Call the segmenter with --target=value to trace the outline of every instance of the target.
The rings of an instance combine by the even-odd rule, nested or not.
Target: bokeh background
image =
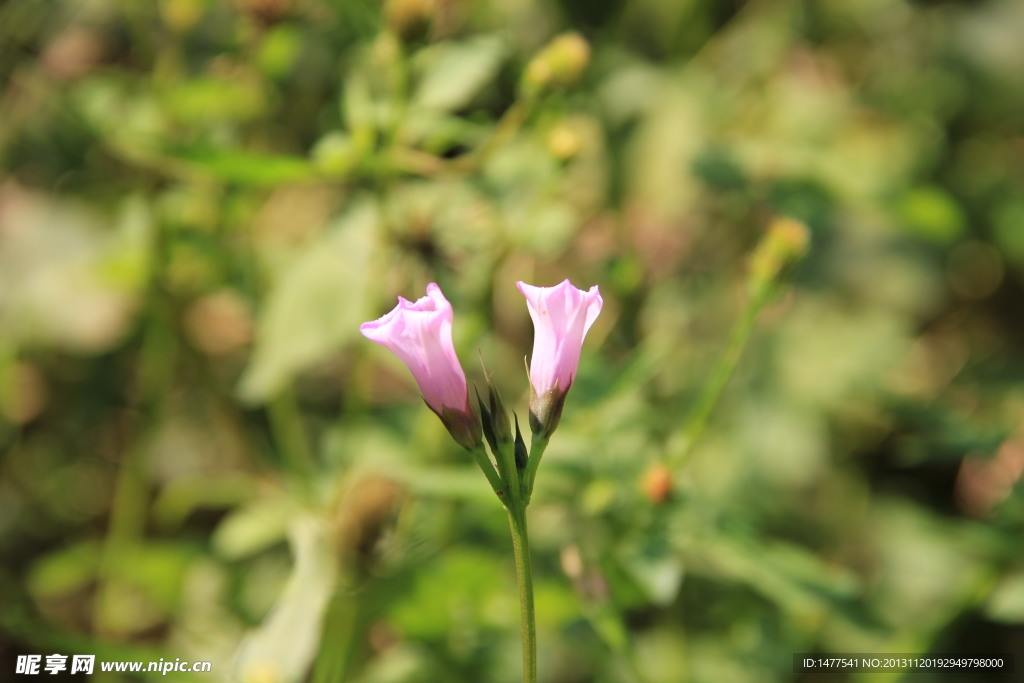
[[[1024,4],[1010,0],[633,0],[387,0],[6,0],[0,8],[0,679],[12,680],[16,654],[93,653],[101,659],[209,659],[214,672],[167,680],[509,682],[519,679],[518,613],[506,520],[488,485],[423,404],[403,366],[356,330],[436,280],[456,307],[455,342],[472,381],[480,383],[479,351],[509,406],[525,417],[531,322],[514,283],[600,285],[606,307],[587,340],[579,375],[541,469],[531,514],[542,681],[659,683],[853,680],[793,674],[793,652],[1005,653],[1024,668],[1024,386]],[[752,295],[752,257],[779,216],[803,222],[811,240],[803,260],[794,248],[762,301]],[[913,681],[1005,680],[995,676],[916,674]]]

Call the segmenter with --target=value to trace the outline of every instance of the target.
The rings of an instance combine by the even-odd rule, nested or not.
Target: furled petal
[[[604,305],[598,287],[594,286],[587,291],[578,290],[567,279],[555,287],[539,287],[517,282],[517,286],[526,299],[535,330],[533,352],[530,363],[530,377],[534,396],[543,396],[557,386],[562,395],[568,390],[575,378],[578,367],[583,340]]]
[[[468,393],[465,375],[455,352],[452,340],[452,307],[436,284],[430,283],[427,287],[427,294],[413,303],[399,296],[399,303],[393,310],[377,320],[362,324],[360,330],[367,338],[384,346],[397,355],[407,366],[415,379],[426,402],[439,416],[446,408],[465,413],[468,405]]]

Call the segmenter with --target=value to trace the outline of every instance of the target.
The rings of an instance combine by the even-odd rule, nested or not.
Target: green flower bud
[[[809,249],[810,235],[808,228],[804,224],[789,218],[778,218],[771,223],[766,234],[754,250],[750,263],[750,289],[755,294],[763,292],[771,285],[779,280],[787,271],[804,258]]]
[[[570,86],[577,82],[588,63],[590,58],[590,47],[586,40],[577,33],[567,33],[556,37],[529,62],[524,72],[521,85],[524,94],[531,97],[556,89]]]
[[[485,370],[485,376],[489,392],[489,398],[486,404],[477,392],[478,403],[481,414],[483,433],[493,453],[497,454],[502,447],[512,442],[512,435],[508,417],[499,393],[492,383]]]

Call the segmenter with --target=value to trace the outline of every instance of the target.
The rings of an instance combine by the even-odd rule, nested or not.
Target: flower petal
[[[452,338],[452,307],[436,284],[431,282],[427,288],[427,295],[412,303],[400,296],[395,308],[377,320],[362,324],[360,330],[366,337],[388,348],[408,367],[429,406],[440,414],[445,407],[463,412],[467,405],[468,393],[465,376],[454,349]]]
[[[587,333],[601,311],[603,304],[597,285],[585,292],[576,288],[567,279],[553,287],[538,287],[517,281],[517,286],[526,299],[535,330],[533,352],[530,363],[531,384],[535,395],[543,395],[557,386],[561,392],[566,392],[574,380],[578,366],[582,344]]]

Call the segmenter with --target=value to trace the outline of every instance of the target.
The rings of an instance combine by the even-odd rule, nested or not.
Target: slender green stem
[[[530,554],[525,509],[525,505],[507,508],[510,524],[511,535],[515,559],[521,618],[522,639],[523,683],[536,683],[537,677],[536,644],[536,631]]]
[[[312,678],[312,683],[337,683],[345,680],[356,652],[361,617],[358,592],[345,577],[341,577],[334,596],[328,608],[324,624],[324,639],[314,667]]]
[[[285,388],[267,404],[269,422],[276,446],[289,469],[295,474],[309,476],[315,472],[315,463],[294,393],[290,388]]]
[[[532,109],[532,102],[519,100],[509,107],[495,126],[490,136],[480,144],[478,148],[465,157],[454,162],[455,167],[466,172],[471,172],[479,168],[495,150],[501,149],[519,130],[528,117]]]
[[[516,466],[512,442],[501,444],[495,456],[498,461],[502,479],[506,484],[508,491],[507,501],[506,505],[513,508],[525,507],[523,493],[521,486],[519,472]]]
[[[501,500],[504,502],[508,500],[508,495],[505,490],[506,486],[497,472],[482,444],[475,448],[469,451],[486,477],[492,488]]]
[[[607,646],[616,660],[624,669],[628,679],[636,683],[645,683],[645,679],[635,656],[632,651],[629,641],[628,631],[619,612],[606,600],[592,600],[584,606],[584,616]]]
[[[686,421],[683,446],[671,459],[670,466],[677,467],[685,461],[703,432],[711,414],[718,402],[726,385],[733,374],[754,327],[757,317],[767,298],[767,290],[758,290],[751,295],[741,316],[733,326],[726,349],[715,366],[709,379]]]
[[[531,439],[530,452],[526,468],[523,474],[522,485],[524,505],[528,505],[531,499],[536,475],[540,461],[548,444],[548,438],[534,434]]]
[[[117,579],[117,567],[143,535],[146,516],[146,479],[140,463],[141,452],[137,446],[130,446],[124,453],[118,468],[108,525],[101,551],[97,592],[93,607],[93,626],[98,635],[108,635],[117,629],[115,616],[121,603],[127,599],[124,584]]]
[[[143,462],[144,450],[142,442],[144,431],[161,412],[163,403],[173,383],[176,348],[173,335],[168,333],[168,310],[156,284],[162,275],[156,265],[147,302],[148,310],[139,357],[136,381],[141,416],[121,426],[131,437],[122,452],[115,481],[107,527],[101,550],[98,572],[96,596],[93,603],[93,627],[96,634],[105,635],[117,630],[120,605],[130,599],[128,590],[118,578],[118,568],[144,536],[147,510],[147,479]],[[159,241],[154,246],[153,260],[158,264],[162,255]]]

